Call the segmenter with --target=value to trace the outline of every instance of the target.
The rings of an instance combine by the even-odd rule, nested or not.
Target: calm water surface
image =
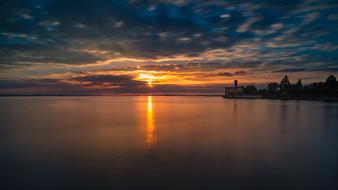
[[[337,189],[338,153],[337,134],[338,122],[338,103],[331,103],[302,101],[236,100],[226,100],[216,97],[153,97],[142,96],[138,97],[0,97],[0,189],[149,189],[223,189]]]

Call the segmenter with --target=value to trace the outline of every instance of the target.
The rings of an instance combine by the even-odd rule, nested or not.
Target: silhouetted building
[[[244,87],[242,86],[238,86],[238,82],[236,79],[234,82],[234,86],[232,87],[225,87],[225,97],[235,97],[244,93],[243,92]]]

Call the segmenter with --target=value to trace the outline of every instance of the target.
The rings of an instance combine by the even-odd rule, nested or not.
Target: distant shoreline
[[[271,97],[253,96],[244,96],[230,97],[222,96],[222,98],[227,99],[255,99],[272,100],[295,100],[299,101],[303,100],[310,101],[317,101],[334,102],[338,102],[338,98],[336,97]]]
[[[146,94],[138,95],[129,95],[115,94],[113,95],[0,95],[0,97],[120,97],[141,96],[155,96],[172,97],[176,96],[177,97],[220,97],[224,99],[233,100],[237,100],[235,99],[242,100],[285,100],[285,101],[290,100],[303,101],[301,100],[310,101],[315,101],[334,102],[338,102],[338,98],[336,97],[284,97],[272,97],[252,96],[243,96],[231,97],[227,97],[223,95],[155,95],[151,94],[147,95]]]
[[[101,95],[56,95],[58,94],[52,95],[42,95],[36,94],[38,95],[0,95],[0,97],[51,97],[55,96],[66,97],[74,97],[79,96],[83,97],[90,96],[110,96],[108,97],[121,96],[119,97],[124,96],[194,96],[211,97],[221,97],[224,95],[202,95],[198,94],[194,95],[173,95],[165,94],[161,95],[155,94],[157,95],[151,94],[131,94],[133,95],[127,94],[117,94],[107,95],[109,94]]]

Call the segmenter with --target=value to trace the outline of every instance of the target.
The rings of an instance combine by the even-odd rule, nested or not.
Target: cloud
[[[79,87],[81,86],[70,84],[66,84],[60,81],[56,80],[47,79],[43,79],[41,80],[0,80],[0,95],[70,95],[91,94],[90,90]]]
[[[288,68],[286,69],[281,69],[273,71],[273,72],[280,73],[287,73],[302,72],[306,70],[303,68]]]
[[[303,68],[297,72],[311,73],[315,70],[330,73],[336,73],[338,49],[338,26],[337,21],[338,3],[334,1],[306,1],[298,0],[272,1],[264,0],[260,1],[180,0],[175,1],[163,0],[136,1],[124,0],[51,0],[39,1],[1,0],[0,5],[0,73],[2,79],[28,79],[70,72],[82,72],[99,78],[74,78],[74,80],[100,85],[105,84],[114,85],[120,82],[121,86],[142,85],[130,78],[100,82],[91,80],[104,80],[110,77],[96,76],[98,71],[115,76],[122,75],[131,76],[139,70],[165,72],[169,75],[191,72],[201,73],[207,75],[211,73],[221,73],[225,76],[236,75],[245,77],[247,73],[234,73],[235,69],[262,74],[284,72],[296,72],[298,68]],[[217,77],[221,80],[226,80],[226,77]]]
[[[237,71],[233,74],[238,75],[244,75],[248,73],[245,71]]]
[[[273,72],[278,73],[289,73],[306,72],[330,72],[328,73],[333,72],[338,72],[338,67],[336,66],[332,66],[334,67],[318,67],[302,68],[293,68],[281,69],[273,71]]]
[[[73,80],[82,81],[83,83],[90,82],[90,84],[73,83],[69,83],[69,81],[53,80],[0,80],[0,95],[102,95],[125,94],[132,94],[136,93],[141,94],[152,94],[167,95],[182,94],[180,95],[189,94],[222,94],[222,85],[181,85],[169,84],[157,85],[152,88],[147,88],[144,82],[140,81],[135,81],[127,76],[106,76],[86,77],[81,77],[73,78]],[[119,88],[107,88],[107,82],[110,85],[119,85]]]
[[[86,75],[88,76],[83,76],[71,78],[70,80],[74,81],[78,81],[81,85],[88,86],[107,86],[124,87],[143,86],[145,86],[145,82],[141,81],[138,81],[134,80],[132,76],[124,75]]]
[[[220,72],[219,71],[218,76],[224,76],[229,77],[234,76],[234,74],[229,72]]]
[[[231,77],[234,76],[245,75],[249,73],[246,71],[236,71],[234,72],[219,72],[218,75],[219,76]]]

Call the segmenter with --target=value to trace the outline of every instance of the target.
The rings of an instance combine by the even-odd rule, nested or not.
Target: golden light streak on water
[[[156,137],[154,133],[155,131],[155,124],[154,120],[153,111],[152,96],[148,96],[147,107],[147,120],[146,131],[145,144],[145,148],[147,149],[151,149],[154,144],[156,140]]]

